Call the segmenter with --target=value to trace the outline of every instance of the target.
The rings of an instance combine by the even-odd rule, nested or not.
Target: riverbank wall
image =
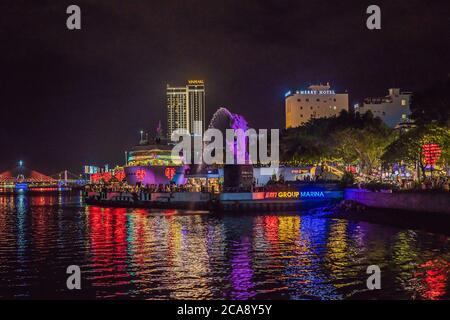
[[[373,192],[363,189],[346,189],[344,192],[344,200],[351,200],[372,208],[389,209],[429,213],[436,213],[450,215],[450,193],[446,192],[439,192],[435,193],[431,192]]]

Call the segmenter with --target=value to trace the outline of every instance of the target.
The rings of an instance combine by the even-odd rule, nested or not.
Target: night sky
[[[0,172],[14,167],[21,158],[28,167],[50,174],[66,169],[79,173],[83,164],[123,164],[124,151],[137,143],[140,128],[153,133],[160,119],[166,128],[165,88],[167,83],[182,84],[188,79],[205,79],[208,121],[218,107],[226,106],[233,112],[243,114],[254,128],[282,128],[284,124],[284,93],[290,89],[301,89],[312,83],[329,82],[336,91],[349,91],[351,103],[360,101],[363,97],[385,95],[388,87],[394,86],[413,91],[420,90],[450,73],[450,1],[287,1],[279,0],[139,1],[135,0],[75,1],[42,1],[2,0],[0,6],[1,63],[0,82],[1,116],[0,139]],[[373,2],[382,8],[382,30],[371,31],[366,28],[366,7]],[[80,5],[82,12],[82,31],[69,31],[66,27],[66,7],[71,4]]]

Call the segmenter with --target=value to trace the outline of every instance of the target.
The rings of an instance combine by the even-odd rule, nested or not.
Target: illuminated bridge
[[[26,168],[21,160],[16,168],[0,173],[0,193],[11,193],[33,191],[39,192],[56,191],[65,191],[75,187],[80,187],[86,184],[86,181],[82,179],[78,176],[66,170],[49,176],[34,170]]]

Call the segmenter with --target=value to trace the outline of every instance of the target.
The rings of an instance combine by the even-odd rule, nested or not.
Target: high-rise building
[[[203,134],[205,130],[205,88],[203,80],[189,80],[187,87],[187,100],[188,104],[189,114],[190,127],[191,133],[199,135]]]
[[[186,87],[173,87],[167,84],[167,107],[168,117],[167,134],[170,139],[172,132],[178,129],[183,129],[190,130],[189,123],[189,110],[187,104]]]
[[[338,115],[343,110],[348,110],[349,106],[348,95],[347,93],[337,93],[333,90],[330,89],[330,85],[310,85],[307,90],[299,90],[294,92],[290,91],[285,94],[286,128],[293,128],[303,125],[311,119],[316,118],[329,117]]]
[[[168,130],[167,134],[170,139],[172,132],[178,129],[186,129],[192,134],[202,134],[205,130],[205,88],[203,80],[189,80],[187,84],[188,85],[175,87],[167,84],[167,94]]]
[[[412,94],[411,92],[401,92],[399,88],[392,88],[388,90],[388,95],[384,97],[366,98],[362,106],[360,106],[358,110],[363,113],[369,110],[373,113],[374,116],[382,119],[389,127],[394,127],[402,123],[408,122],[411,113],[410,106]]]

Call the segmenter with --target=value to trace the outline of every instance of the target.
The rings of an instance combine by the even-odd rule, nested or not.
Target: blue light
[[[301,198],[324,198],[325,196],[325,195],[323,191],[301,191],[300,194]]]
[[[329,191],[307,190],[303,190],[305,191],[300,191],[300,199],[342,199],[343,197],[343,192],[341,191]]]
[[[28,190],[28,184],[26,183],[16,183],[15,188],[18,192],[23,192],[27,190]]]
[[[285,97],[289,96],[289,94],[290,96],[292,92],[289,90],[289,91],[285,93]]]

